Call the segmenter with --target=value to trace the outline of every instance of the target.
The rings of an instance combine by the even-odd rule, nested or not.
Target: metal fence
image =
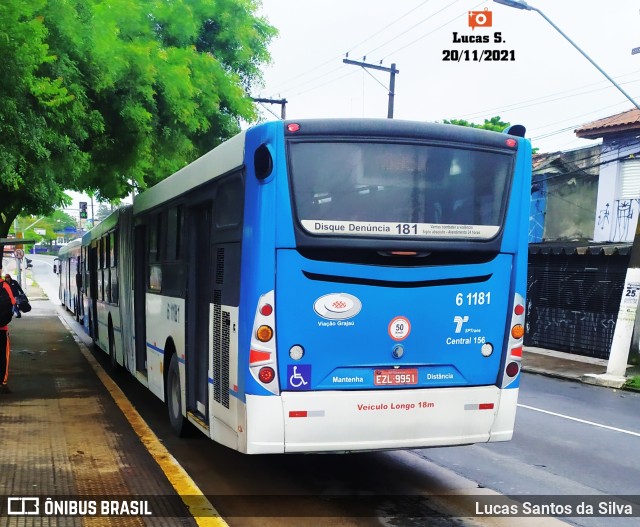
[[[629,249],[606,251],[599,247],[590,247],[580,255],[573,247],[560,250],[530,250],[528,271],[527,328],[524,345],[563,351],[586,356],[608,359],[629,260]]]

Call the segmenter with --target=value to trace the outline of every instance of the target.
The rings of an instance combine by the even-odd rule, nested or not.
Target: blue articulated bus
[[[524,328],[531,149],[520,125],[501,133],[447,125],[389,120],[334,119],[271,122],[246,130],[135,198],[132,207],[118,211],[101,236],[84,236],[96,254],[87,259],[85,293],[93,297],[99,322],[90,326],[95,341],[167,404],[173,428],[180,434],[188,422],[216,441],[244,453],[334,452],[427,447],[510,440],[516,413]],[[113,293],[107,310],[97,305],[107,293],[91,294],[91,285],[105,288],[93,275],[108,268]]]

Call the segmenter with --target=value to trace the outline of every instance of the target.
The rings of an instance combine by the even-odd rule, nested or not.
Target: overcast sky
[[[345,53],[351,59],[390,67],[392,62],[400,72],[396,78],[395,118],[428,121],[461,118],[480,123],[497,114],[506,122],[525,124],[534,145],[544,151],[567,150],[595,143],[576,139],[573,130],[582,124],[632,108],[632,104],[617,89],[538,13],[510,8],[490,1],[444,0],[262,0],[262,13],[281,32],[270,48],[274,62],[265,72],[265,86],[253,96],[288,99],[287,118],[335,117],[387,117],[389,74],[342,63]],[[640,2],[636,0],[531,0],[529,4],[541,10],[634,99],[640,102],[640,54],[631,55],[632,48],[640,47]],[[461,60],[457,62],[443,60],[449,49],[471,56],[499,49],[512,60],[496,62]],[[469,27],[469,12],[486,9],[492,13],[491,26]],[[490,43],[453,43],[455,31],[458,38],[489,36]],[[280,115],[280,106],[266,105],[261,111],[265,119],[276,119],[269,111]],[[500,32],[503,43],[493,43],[496,32]]]
[[[342,60],[348,51],[350,59],[389,66],[394,62],[400,72],[396,78],[395,118],[428,121],[459,118],[479,123],[498,114],[504,121],[526,125],[527,135],[542,152],[572,149],[595,144],[591,141],[577,139],[573,130],[582,124],[632,108],[632,104],[591,64],[547,22],[536,12],[518,10],[488,1],[458,0],[262,0],[262,13],[281,33],[270,46],[273,62],[264,72],[265,87],[251,95],[269,98],[287,98],[287,118],[356,117],[387,117],[389,73],[343,64]],[[640,46],[640,0],[530,0],[530,4],[541,10],[633,98],[640,103],[640,54],[632,55],[630,50]],[[502,50],[515,59],[503,62],[443,61],[447,50],[467,51]],[[469,11],[484,11],[485,7],[492,12],[492,27],[469,27]],[[460,36],[488,36],[490,43],[453,43],[454,31]],[[265,104],[261,111],[264,119],[271,120],[280,115],[280,106]],[[70,192],[77,210],[77,201],[88,198]],[[505,42],[497,44],[492,42],[497,31]]]

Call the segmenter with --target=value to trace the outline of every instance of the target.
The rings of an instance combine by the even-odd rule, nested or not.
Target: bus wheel
[[[184,436],[186,431],[186,424],[185,419],[181,412],[181,388],[177,353],[174,353],[171,358],[167,375],[166,388],[166,401],[171,425],[176,434],[180,437]]]

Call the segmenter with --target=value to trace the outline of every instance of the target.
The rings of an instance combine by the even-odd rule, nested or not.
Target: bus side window
[[[216,198],[216,201],[213,213],[216,228],[225,228],[234,227],[240,225],[242,221],[243,207],[243,183],[241,179],[237,177],[233,177],[220,185]]]

